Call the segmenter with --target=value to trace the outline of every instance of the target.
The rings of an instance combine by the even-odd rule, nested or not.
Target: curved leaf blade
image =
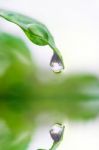
[[[36,20],[26,16],[12,11],[8,11],[6,10],[0,9],[0,16],[9,21],[13,23],[14,23],[20,27],[31,41],[36,44],[40,46],[42,46],[49,45],[52,49],[55,54],[56,52],[56,54],[59,58],[62,63],[63,67],[64,70],[64,66],[62,57],[60,52],[57,48],[55,44],[54,39],[50,32],[45,25]]]

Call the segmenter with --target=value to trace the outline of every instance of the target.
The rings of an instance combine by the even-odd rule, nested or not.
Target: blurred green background
[[[67,74],[61,75],[61,74],[54,76],[54,79],[47,82],[39,81],[37,74],[37,70],[35,62],[34,62],[29,49],[25,43],[21,38],[8,34],[9,33],[0,32],[0,150],[27,150],[28,145],[33,132],[37,125],[36,126],[35,118],[41,114],[44,113],[52,114],[55,121],[57,122],[58,116],[56,120],[56,114],[59,114],[59,120],[62,121],[66,118],[73,120],[87,120],[95,118],[99,115],[99,79],[94,75],[86,73],[78,74],[71,74],[65,75]],[[49,72],[46,70],[44,73],[45,76],[47,76]],[[61,80],[58,82],[56,81]],[[51,118],[48,119],[51,120]]]

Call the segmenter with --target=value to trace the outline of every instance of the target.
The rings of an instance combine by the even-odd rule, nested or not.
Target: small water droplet
[[[59,57],[56,53],[54,53],[50,62],[51,69],[54,71],[52,72],[59,73],[64,69],[64,67],[63,63]]]
[[[50,134],[53,140],[56,142],[60,141],[61,138],[63,134],[64,128],[65,127],[61,124],[57,123],[58,124],[53,125],[50,131]]]

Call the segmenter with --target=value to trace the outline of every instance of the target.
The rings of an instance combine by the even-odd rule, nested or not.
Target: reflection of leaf
[[[34,43],[41,46],[48,45],[53,49],[54,53],[56,53],[60,59],[60,60],[62,63],[63,64],[62,56],[61,55],[59,51],[56,47],[54,40],[51,34],[45,25],[41,23],[36,20],[26,16],[22,15],[18,13],[13,12],[4,10],[1,9],[0,12],[0,16],[11,22],[12,22],[18,25],[25,33],[30,40]]]
[[[83,75],[77,75],[66,77],[67,78],[62,80],[64,81],[59,84],[60,83],[51,83],[46,85],[42,85],[39,96],[39,100],[35,105],[39,106],[38,107],[38,110],[43,110],[47,112],[59,112],[68,117],[74,119],[86,119],[96,117],[99,113],[99,79],[94,76],[89,75],[85,75],[81,74]],[[39,104],[42,103],[42,105]],[[40,114],[40,111],[39,112]]]
[[[30,140],[31,134],[29,133],[24,133],[22,134],[16,138],[16,139],[12,141],[9,147],[10,147],[9,150],[27,150]]]
[[[5,122],[1,121],[0,122],[0,150],[8,150],[9,144],[10,143],[12,138],[9,128],[7,127]],[[8,146],[7,147],[7,145],[8,145]]]
[[[24,133],[22,134],[21,132],[21,135],[14,137],[12,133],[11,132],[11,131],[7,126],[5,122],[1,121],[0,122],[0,150],[26,150],[28,146],[28,144],[30,141],[31,134],[29,133]]]
[[[61,143],[63,139],[64,135],[65,126],[62,126],[63,130],[62,128],[61,137],[59,140],[60,141],[54,141],[52,147],[51,146],[50,150],[57,150],[58,147]]]
[[[26,80],[30,77],[30,74],[32,74],[34,68],[33,65],[29,50],[25,44],[20,38],[10,35],[6,33],[0,32],[0,82],[0,150],[26,150],[31,136],[30,134],[22,134],[33,129],[34,125],[31,124],[31,127],[30,125],[30,121],[28,121],[28,114],[25,120],[25,107],[27,112],[28,103],[26,101],[26,100],[28,96],[28,89],[30,86],[28,83],[30,82]]]
[[[18,112],[21,112],[24,110],[27,105],[26,101],[25,100],[26,98],[24,97],[28,97],[27,90],[29,85],[27,83],[30,81],[27,81],[34,68],[32,69],[33,66],[29,50],[25,44],[20,38],[4,33],[1,32],[0,35],[0,53],[2,53],[2,56],[0,60],[0,71],[4,70],[3,74],[1,74],[0,79],[0,118],[2,118],[7,121],[7,125],[11,128],[11,132],[15,132],[13,133],[16,134],[23,128],[23,130],[29,126],[28,123],[26,124],[24,120],[23,114]],[[4,63],[4,59],[2,58],[5,58],[5,66],[3,65]],[[9,65],[7,64],[10,64],[9,67],[5,67]],[[19,123],[18,121],[19,119]]]

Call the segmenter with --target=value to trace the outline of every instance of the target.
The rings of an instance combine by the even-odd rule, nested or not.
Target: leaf
[[[7,125],[6,122],[5,122],[1,120],[0,121],[0,150],[27,150],[29,143],[31,139],[31,135],[32,137],[31,133],[27,132],[21,133],[19,135],[15,136],[13,134]]]
[[[32,135],[29,133],[23,133],[17,137],[15,138],[17,139],[15,139],[11,142],[9,150],[27,150],[30,142],[31,138]]]
[[[12,136],[9,129],[6,124],[3,120],[0,120],[0,150],[8,150],[9,144],[11,142],[12,138]]]
[[[13,23],[17,24],[25,33],[30,40],[34,43],[41,46],[48,45],[53,49],[54,53],[56,53],[60,59],[62,63],[62,64],[64,68],[63,60],[60,52],[57,48],[54,41],[53,37],[45,25],[36,20],[26,16],[20,14],[15,12],[5,10],[1,9],[0,10],[0,16]]]
[[[16,83],[18,84],[24,80],[34,68],[32,70],[33,64],[29,50],[24,42],[18,37],[13,36],[3,32],[0,32],[0,94],[4,94],[5,96],[5,92],[8,88],[10,89],[12,85],[16,84]]]
[[[30,76],[34,77],[36,75],[32,73],[36,71],[35,70],[35,68],[33,64],[29,50],[25,43],[18,37],[2,32],[0,32],[0,76],[0,118],[3,118],[3,120],[7,121],[8,126],[12,129],[15,134],[21,129],[19,128],[25,128],[29,126],[28,123],[22,123],[26,120],[23,119],[24,113],[23,115],[24,110],[28,107],[28,101],[25,101],[28,99],[31,87],[30,81],[28,80],[30,77]],[[19,120],[18,125],[16,125],[17,123],[17,119]]]
[[[39,95],[37,92],[39,102],[35,102],[35,105],[37,105],[38,114],[41,114],[43,110],[52,114],[53,111],[53,117],[56,113],[60,114],[60,117],[58,119],[61,121],[67,117],[72,120],[81,120],[79,119],[86,120],[91,119],[97,117],[99,114],[99,80],[95,75],[87,74],[80,74],[70,75],[69,73],[69,76],[66,76],[62,77],[62,81],[59,83],[57,83],[57,78],[54,82],[54,79],[51,84],[51,81],[49,85],[49,83],[43,84],[42,85],[39,91]],[[57,123],[56,114],[54,119],[56,120]],[[38,105],[41,103],[43,105]]]

